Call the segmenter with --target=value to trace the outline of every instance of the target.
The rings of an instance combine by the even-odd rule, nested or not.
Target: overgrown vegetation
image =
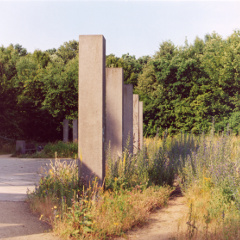
[[[225,40],[216,33],[207,34],[204,39],[196,38],[193,44],[177,47],[170,41],[163,42],[154,56],[146,56],[138,59],[126,53],[119,58],[112,54],[106,57],[106,67],[123,67],[125,83],[134,85],[134,91],[144,103],[144,135],[157,138],[146,140],[144,148],[135,155],[130,154],[126,149],[121,158],[113,159],[108,154],[105,184],[106,190],[94,184],[89,189],[84,188],[77,176],[76,163],[69,165],[57,161],[51,165],[51,169],[46,169],[46,176],[42,178],[39,186],[29,197],[32,208],[41,213],[41,218],[52,223],[55,229],[65,237],[97,239],[106,239],[116,235],[120,236],[128,229],[145,222],[151,209],[165,204],[171,188],[177,177],[188,200],[189,206],[189,214],[186,220],[188,224],[188,231],[182,235],[184,239],[239,239],[239,208],[240,210],[239,143],[239,131],[240,107],[239,103],[240,79],[240,31],[236,31]],[[62,127],[61,123],[64,118],[71,119],[77,118],[78,72],[78,41],[69,41],[58,48],[45,51],[37,50],[30,54],[19,44],[0,48],[0,107],[1,111],[0,134],[1,139],[20,139],[42,141],[55,141],[62,138]],[[42,151],[36,153],[30,157],[54,157],[57,151],[57,157],[76,157],[77,144],[65,144],[59,142],[55,144],[47,144]],[[13,146],[8,142],[0,141],[0,153],[9,153]],[[215,123],[215,129],[210,132],[213,118]],[[191,134],[185,134],[180,132],[191,132]],[[227,127],[232,129],[231,135]]]
[[[88,239],[107,239],[114,236],[122,236],[129,229],[135,226],[141,225],[146,222],[149,216],[150,212],[157,208],[165,206],[169,197],[172,188],[166,185],[173,177],[168,174],[161,176],[162,180],[157,182],[156,178],[151,178],[155,173],[152,172],[153,164],[161,163],[163,160],[159,153],[164,151],[167,152],[161,145],[165,145],[160,143],[161,147],[156,149],[158,153],[154,154],[153,150],[146,147],[144,151],[140,152],[134,157],[126,150],[123,154],[122,158],[115,160],[108,158],[106,182],[105,189],[97,185],[98,181],[94,182],[89,188],[85,188],[78,179],[77,168],[75,161],[70,165],[58,160],[51,164],[50,169],[46,169],[46,176],[42,178],[39,185],[33,193],[29,193],[29,199],[32,209],[40,213],[42,219],[53,224],[55,231],[65,238]],[[162,166],[161,172],[167,171],[172,166],[166,156],[165,162]],[[148,159],[148,155],[153,156]]]
[[[197,150],[185,158],[184,167],[180,173],[181,177],[183,181],[182,188],[185,192],[189,206],[189,214],[187,219],[185,219],[188,224],[188,229],[187,234],[184,234],[184,239],[239,239],[239,235],[240,231],[239,227],[240,219],[240,177],[239,173],[240,161],[239,157],[240,149],[240,139],[232,136],[228,132],[217,136],[212,134],[211,136],[206,136],[203,134],[199,140],[199,146]]]
[[[77,167],[75,161],[68,165],[57,160],[46,173],[46,177],[42,178],[40,184],[33,193],[29,194],[29,200],[33,209],[41,213],[41,219],[52,222],[55,231],[64,238],[81,239],[110,239],[115,236],[123,236],[127,230],[145,223],[151,211],[166,204],[174,181],[178,181],[186,197],[189,208],[189,212],[183,220],[183,225],[179,228],[185,230],[176,237],[180,239],[239,239],[240,211],[240,177],[239,173],[240,165],[240,138],[232,135],[229,131],[219,134],[215,134],[213,129],[210,135],[180,134],[174,137],[166,136],[162,139],[157,138],[151,139],[145,139],[145,148],[136,155],[131,155],[126,149],[121,158],[113,159],[108,154],[107,173],[105,181],[105,189],[97,185],[97,180],[88,188],[83,187],[77,176]]]

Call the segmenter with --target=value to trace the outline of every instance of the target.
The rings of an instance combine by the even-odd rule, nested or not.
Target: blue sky
[[[106,48],[107,54],[113,53],[118,56],[128,53],[137,57],[148,55],[153,55],[159,48],[160,43],[167,40],[171,40],[176,45],[183,46],[186,38],[191,44],[197,36],[203,39],[206,34],[215,31],[224,38],[232,34],[234,30],[240,30],[240,1],[133,1],[129,0],[121,1],[54,1],[6,1],[0,0],[0,44],[6,47],[11,43],[15,44],[18,43],[24,47],[31,53],[36,49],[46,50],[52,48],[57,48],[65,42],[73,39],[78,40],[78,35],[95,34],[101,34],[105,36],[106,40]]]

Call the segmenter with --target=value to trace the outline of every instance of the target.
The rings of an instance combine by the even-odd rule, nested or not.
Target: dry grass
[[[137,225],[141,225],[146,222],[149,216],[150,212],[157,208],[165,206],[167,202],[170,192],[170,188],[155,188],[151,187],[145,190],[141,191],[137,189],[130,192],[114,193],[108,192],[104,193],[102,200],[97,203],[93,208],[93,217],[95,221],[94,226],[98,230],[98,234],[107,235],[119,235]]]
[[[216,136],[211,135],[203,138],[200,142],[199,148],[197,152],[192,154],[191,158],[187,159],[184,169],[183,175],[185,179],[184,185],[185,195],[187,199],[189,208],[189,214],[182,222],[187,223],[188,230],[180,233],[177,239],[240,239],[240,213],[239,209],[240,203],[240,190],[239,186],[240,181],[239,170],[240,138],[235,136],[226,135]]]
[[[55,202],[53,197],[46,197],[42,198],[34,197],[30,197],[27,201],[29,202],[30,206],[31,209],[33,213],[37,213],[39,215],[39,219],[48,223],[51,225],[53,225],[56,213],[58,207],[58,203],[56,201]]]
[[[124,190],[117,192],[106,191],[104,192],[98,192],[95,197],[91,196],[91,199],[87,198],[83,199],[79,202],[75,202],[66,214],[64,214],[62,219],[58,221],[55,227],[55,231],[63,237],[67,239],[71,236],[75,239],[108,239],[115,236],[121,236],[128,230],[135,226],[140,226],[148,220],[150,214],[154,209],[162,207],[166,205],[171,191],[170,187],[151,187],[142,191],[137,188],[131,191]],[[77,218],[72,217],[77,215]]]

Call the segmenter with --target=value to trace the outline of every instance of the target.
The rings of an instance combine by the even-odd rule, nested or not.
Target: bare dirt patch
[[[184,226],[185,217],[187,216],[188,210],[186,203],[186,198],[181,195],[182,194],[178,192],[171,197],[167,207],[157,210],[151,214],[148,223],[141,228],[136,228],[130,231],[121,239],[138,240],[164,240],[175,239],[181,226],[180,230],[183,230]]]

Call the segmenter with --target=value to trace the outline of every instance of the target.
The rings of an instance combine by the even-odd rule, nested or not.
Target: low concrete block
[[[16,143],[16,152],[20,152],[21,154],[25,154],[26,152],[26,142],[23,140],[17,140]]]

